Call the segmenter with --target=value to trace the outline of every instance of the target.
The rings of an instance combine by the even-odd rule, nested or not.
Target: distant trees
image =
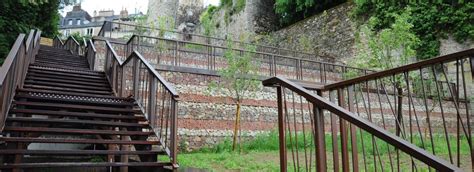
[[[60,4],[63,6],[72,3],[72,0],[1,0],[0,5],[0,64],[2,64],[11,47],[19,33],[28,33],[30,29],[40,29],[42,32],[42,36],[49,37],[53,37],[58,31],[58,26],[59,16],[58,11]]]

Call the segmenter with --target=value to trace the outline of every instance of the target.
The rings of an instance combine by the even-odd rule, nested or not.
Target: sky
[[[95,9],[96,11],[105,10],[114,10],[115,14],[119,14],[120,11],[125,8],[128,10],[129,14],[136,13],[136,11],[146,13],[148,8],[148,0],[82,0],[81,7],[85,10],[92,16]],[[206,6],[210,4],[215,5],[217,6],[219,4],[219,0],[204,0],[205,7]],[[67,12],[72,10],[72,6],[70,6],[63,8],[65,9],[59,12],[64,16],[65,16]]]

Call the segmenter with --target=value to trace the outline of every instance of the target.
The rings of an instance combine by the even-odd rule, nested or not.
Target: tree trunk
[[[237,102],[237,105],[236,116],[234,129],[233,138],[233,143],[232,150],[235,151],[237,138],[238,132],[240,121],[240,102]]]
[[[397,116],[399,124],[397,125],[396,126],[396,135],[399,137],[403,129],[403,107],[402,109],[403,101],[403,91],[401,87],[397,87],[398,100],[397,103]]]

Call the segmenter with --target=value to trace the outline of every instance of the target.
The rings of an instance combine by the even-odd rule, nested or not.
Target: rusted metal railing
[[[184,68],[215,71],[227,67],[226,61],[224,55],[229,48],[225,46],[220,46],[169,39],[145,36],[133,35],[127,43],[112,41],[111,44],[117,52],[118,56],[125,57],[135,50],[140,51],[150,63],[156,66],[175,66]],[[348,72],[354,73],[360,76],[374,71],[340,65],[305,59],[266,53],[252,51],[244,49],[233,48],[232,51],[237,54],[242,54],[250,52],[254,59],[253,61],[254,65],[259,66],[258,74],[262,76],[280,76],[295,80],[320,83],[332,83],[340,81],[346,78]]]
[[[82,52],[85,52],[81,49],[83,48],[75,38],[71,36],[70,35],[64,43],[63,42],[58,36],[54,36],[56,37],[53,40],[53,47],[58,48],[60,48],[68,50],[73,54],[79,55],[83,55]]]
[[[350,171],[361,171],[360,165],[364,165],[366,171],[381,171],[388,170],[395,171],[393,166],[398,166],[398,171],[410,171],[428,169],[434,169],[438,171],[461,171],[456,166],[414,145],[383,128],[349,110],[343,106],[346,99],[351,97],[343,97],[343,93],[339,92],[338,99],[339,105],[322,97],[320,91],[315,93],[285,79],[277,77],[262,81],[265,86],[277,87],[278,111],[278,125],[280,145],[280,163],[281,171]],[[337,127],[333,119],[337,119],[341,125]],[[358,132],[350,133],[346,131],[350,128]],[[367,138],[372,139],[370,143],[362,140]],[[331,125],[324,124],[330,119]],[[342,132],[333,132],[339,128]],[[351,140],[343,139],[350,136]],[[372,155],[377,157],[369,159]],[[392,151],[385,150],[390,148]]]
[[[136,35],[144,35],[148,36],[165,38],[169,39],[185,41],[198,43],[205,44],[215,45],[219,46],[226,45],[229,40],[221,38],[190,33],[181,32],[172,30],[163,30],[159,28],[150,27],[118,22],[105,21],[100,30],[98,36],[110,38],[115,38],[128,40],[131,36]],[[330,59],[335,60],[334,58],[326,57],[304,52],[287,49],[265,45],[238,41],[232,41],[236,48],[240,48],[241,49],[247,46],[254,46],[258,52],[268,53],[273,54],[284,56],[299,57],[297,58],[310,59],[326,60]]]
[[[85,46],[84,51],[85,51],[84,54],[88,62],[89,66],[90,69],[92,70],[96,69],[95,68],[96,55],[97,51],[94,44],[92,40],[91,39],[89,40],[84,42]]]
[[[5,121],[7,116],[17,88],[23,88],[23,83],[25,79],[29,64],[33,63],[36,55],[39,50],[39,43],[41,36],[41,31],[31,30],[27,38],[25,40],[25,34],[20,34],[17,38],[13,46],[0,69],[0,131],[2,131],[5,125]]]
[[[355,114],[385,129],[431,153],[442,158],[466,171],[474,171],[474,151],[472,143],[472,136],[473,116],[472,112],[474,87],[473,82],[473,67],[474,49],[464,51],[435,58],[384,71],[378,72],[355,78],[331,84],[325,85],[322,90],[328,95],[340,94],[345,100],[339,105],[347,108]],[[398,156],[398,150],[390,156],[382,158],[374,154],[370,157],[375,160],[380,159],[392,162],[396,161]],[[382,162],[377,168],[385,168],[396,170],[399,166],[383,166]],[[374,143],[373,138],[363,141],[367,144]],[[329,96],[331,100],[336,101],[335,96]],[[351,133],[356,132],[352,128]],[[412,160],[410,164],[416,164]],[[368,160],[364,157],[364,161]]]
[[[177,101],[178,95],[174,88],[170,85],[140,53],[136,51],[131,52],[124,60],[116,53],[109,41],[106,41],[106,50],[104,71],[116,95],[123,97],[133,97],[148,120],[149,124],[153,129],[170,159],[170,161],[174,168],[177,168],[177,105]]]

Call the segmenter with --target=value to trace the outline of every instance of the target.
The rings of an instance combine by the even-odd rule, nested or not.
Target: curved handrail
[[[461,171],[460,169],[453,165],[438,157],[433,155],[422,149],[398,137],[384,129],[353,113],[339,106],[334,103],[329,101],[324,98],[317,95],[286,79],[279,77],[273,77],[262,82],[264,86],[272,86],[283,87],[288,89],[303,97],[308,101],[315,107],[327,110],[333,114],[368,132],[373,135],[385,141],[391,145],[401,150],[405,153],[411,156],[440,171]]]

